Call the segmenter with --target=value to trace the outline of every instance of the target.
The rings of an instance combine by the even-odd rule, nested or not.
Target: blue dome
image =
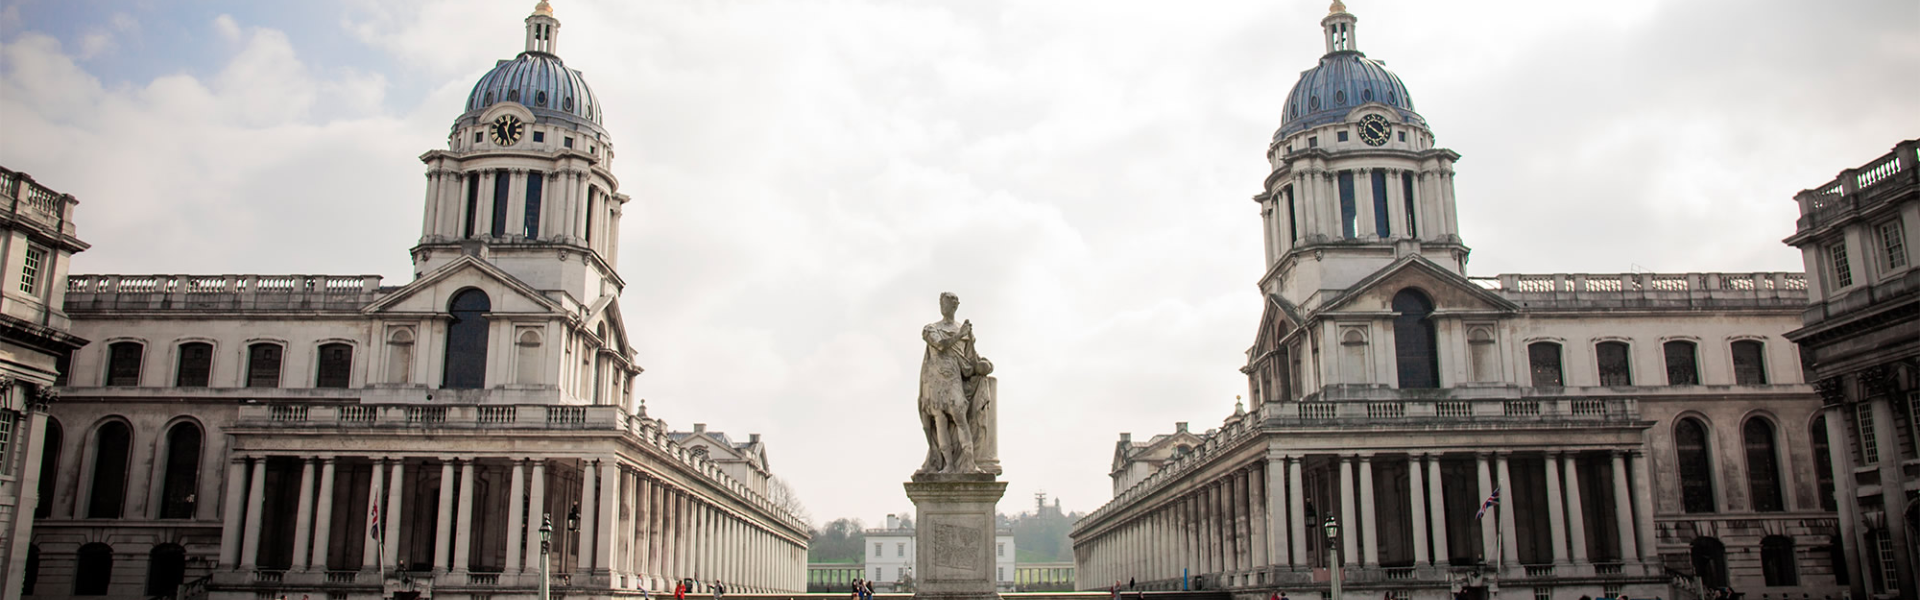
[[[1385,104],[1399,113],[1401,122],[1425,127],[1425,120],[1416,113],[1405,84],[1381,63],[1354,51],[1339,51],[1322,56],[1318,66],[1304,72],[1289,94],[1285,104],[1285,119],[1275,136],[1277,140],[1312,127],[1345,120],[1351,111],[1370,102]]]
[[[582,122],[599,126],[602,116],[597,101],[580,72],[566,67],[558,57],[541,52],[524,52],[511,60],[502,60],[475,84],[466,103],[468,113],[483,110],[499,102],[516,102],[526,106],[538,115],[570,116]]]

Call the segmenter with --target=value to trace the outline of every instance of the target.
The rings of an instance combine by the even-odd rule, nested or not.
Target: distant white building
[[[900,590],[899,586],[913,575],[915,556],[915,530],[911,521],[902,522],[898,515],[888,514],[885,527],[865,530],[866,547],[864,551],[865,579],[872,581],[875,592],[890,592]],[[995,576],[998,591],[1014,591],[1015,561],[1015,542],[1010,528],[1001,528],[996,533],[995,548],[996,557]]]

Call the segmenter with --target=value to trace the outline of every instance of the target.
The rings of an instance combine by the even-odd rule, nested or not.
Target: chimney
[[[888,514],[886,517],[886,528],[889,530],[899,529],[899,518],[894,514]]]
[[[1125,443],[1131,443],[1131,432],[1124,432],[1120,434],[1120,442]]]
[[[1184,433],[1188,432],[1188,422],[1176,422],[1176,433]]]
[[[757,433],[749,433],[750,443],[759,443],[761,439],[761,434]]]
[[[698,434],[706,432],[706,424],[702,423],[694,423],[694,433]]]

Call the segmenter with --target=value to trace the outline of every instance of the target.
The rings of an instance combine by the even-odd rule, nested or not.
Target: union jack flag
[[[1475,519],[1477,520],[1485,516],[1490,509],[1500,504],[1500,489],[1496,486],[1491,494],[1483,503],[1479,510],[1476,514]]]
[[[369,535],[373,540],[381,540],[381,522],[378,502],[373,502],[369,518]]]

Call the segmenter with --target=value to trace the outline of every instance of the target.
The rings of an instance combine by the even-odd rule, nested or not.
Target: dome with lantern
[[[596,97],[580,72],[565,66],[556,52],[559,24],[547,2],[541,1],[527,20],[526,50],[512,59],[499,61],[494,68],[480,78],[470,92],[465,108],[468,113],[475,113],[501,102],[514,102],[524,105],[537,116],[559,118],[598,128],[602,121],[601,109]]]
[[[1397,113],[1399,122],[1425,127],[1426,121],[1416,112],[1406,85],[1380,61],[1368,58],[1356,49],[1353,26],[1358,20],[1337,0],[1321,23],[1326,31],[1327,52],[1315,67],[1305,71],[1289,93],[1284,106],[1284,120],[1274,137],[1278,140],[1317,126],[1344,121],[1353,110],[1371,103],[1385,105]]]

